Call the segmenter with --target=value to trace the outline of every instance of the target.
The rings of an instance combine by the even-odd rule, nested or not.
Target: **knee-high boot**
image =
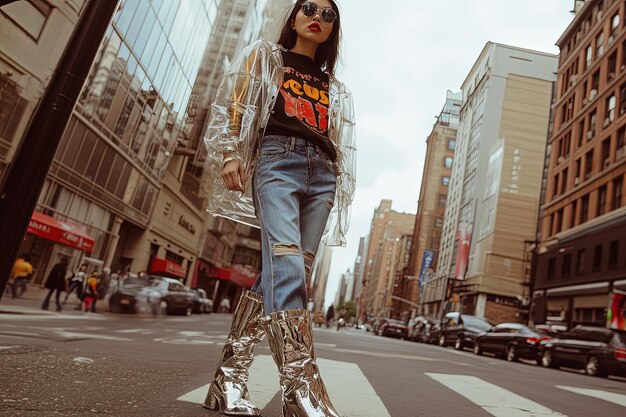
[[[279,369],[280,384],[282,389],[282,417],[338,417],[338,414],[330,400],[320,374],[316,361],[313,346],[310,316],[307,310],[296,310],[276,312],[263,319],[268,337],[272,355]]]
[[[234,312],[231,330],[223,349],[221,358],[213,380],[210,384],[204,407],[227,415],[244,416],[260,416],[260,410],[251,403],[247,387],[248,371],[253,359],[253,347],[265,338],[265,332],[259,321],[263,315],[263,299],[261,295],[248,291],[244,291]]]

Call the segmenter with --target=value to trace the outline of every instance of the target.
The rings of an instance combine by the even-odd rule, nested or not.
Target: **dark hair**
[[[336,13],[337,17],[333,24],[333,29],[327,41],[319,45],[316,51],[314,61],[322,69],[330,74],[334,74],[336,63],[339,57],[339,47],[341,35],[340,20],[339,10],[334,0],[329,0],[333,9]],[[294,47],[297,39],[297,32],[291,27],[292,23],[295,19],[296,14],[300,11],[302,4],[307,0],[297,0],[288,17],[284,23],[279,36],[278,43],[286,49],[290,49]]]

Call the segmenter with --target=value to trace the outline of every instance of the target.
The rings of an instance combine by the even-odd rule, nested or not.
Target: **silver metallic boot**
[[[304,309],[287,311],[275,312],[263,320],[266,327],[272,355],[279,369],[280,384],[283,392],[282,399],[282,417],[338,417],[338,414],[330,400],[315,360],[312,337],[312,330],[309,312]]]
[[[227,415],[242,416],[260,416],[260,410],[251,403],[247,387],[248,371],[253,360],[253,349],[255,345],[262,341],[265,336],[265,332],[259,321],[263,315],[263,299],[261,295],[248,291],[244,291],[234,312],[231,330],[223,349],[221,358],[213,380],[210,384],[204,407]]]

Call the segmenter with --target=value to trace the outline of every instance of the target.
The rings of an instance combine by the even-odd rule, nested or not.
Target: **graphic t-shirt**
[[[272,114],[269,119],[265,135],[277,135],[294,136],[306,139],[316,145],[335,162],[336,152],[328,136],[329,76],[318,67],[313,60],[306,56],[288,51],[283,51],[284,71],[283,82]]]

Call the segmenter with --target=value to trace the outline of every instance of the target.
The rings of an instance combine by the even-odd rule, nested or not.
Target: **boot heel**
[[[205,408],[213,411],[217,411],[221,413],[223,409],[222,402],[223,404],[223,399],[221,393],[217,389],[214,384],[211,384],[204,403],[203,406]]]

